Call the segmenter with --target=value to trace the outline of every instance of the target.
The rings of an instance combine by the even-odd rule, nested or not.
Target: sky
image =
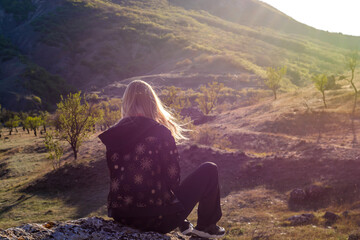
[[[322,30],[350,35],[360,36],[360,0],[260,0],[265,2],[279,10],[287,15],[300,22],[318,29]]]

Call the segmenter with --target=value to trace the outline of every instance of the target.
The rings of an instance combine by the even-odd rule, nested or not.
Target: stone
[[[104,220],[103,218],[95,217],[89,217],[76,220],[72,220],[64,222],[55,222],[53,221],[42,224],[32,223],[23,225],[19,227],[10,228],[5,230],[0,230],[0,240],[11,240],[20,239],[33,240],[41,239],[45,240],[50,239],[65,239],[69,240],[96,239],[110,240],[111,239],[134,240],[164,240],[185,239],[176,233],[170,233],[165,235],[154,232],[144,232],[122,225],[111,220]]]
[[[348,240],[360,240],[360,233],[353,233],[349,235]]]
[[[311,185],[304,189],[302,189],[298,188],[291,191],[288,203],[290,209],[292,210],[307,209],[311,209],[316,210],[320,208],[325,207],[330,203],[330,188],[326,188],[321,186],[313,185]]]
[[[285,219],[291,223],[288,225],[292,226],[307,225],[308,225],[312,223],[315,218],[316,217],[312,214],[303,214],[299,215],[296,215],[291,217],[287,219]]]
[[[335,223],[340,217],[338,215],[331,212],[326,212],[323,217],[324,218],[327,220],[325,223],[326,226],[329,226]]]
[[[295,188],[297,189],[292,190],[290,194],[289,202],[289,208],[293,210],[296,210],[300,208],[305,205],[306,198],[306,194],[304,190],[299,188]]]
[[[185,117],[190,117],[192,121],[193,121],[195,125],[202,123],[203,120],[205,116],[202,111],[198,108],[193,107],[189,107],[187,108],[183,108],[181,111],[181,115]]]

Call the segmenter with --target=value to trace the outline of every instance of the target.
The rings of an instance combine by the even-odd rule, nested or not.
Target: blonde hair
[[[122,116],[125,117],[142,116],[150,118],[167,127],[171,132],[176,142],[187,139],[182,133],[187,130],[178,123],[176,119],[169,110],[167,110],[151,86],[147,83],[141,80],[133,80],[127,87],[124,93],[122,105]]]

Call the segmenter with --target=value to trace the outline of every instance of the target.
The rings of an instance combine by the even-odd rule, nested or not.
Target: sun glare
[[[360,14],[358,14],[360,7],[360,1],[354,0],[341,0],[343,1],[335,0],[315,0],[317,1],[309,0],[261,0],[272,6],[298,21],[321,30],[333,32],[338,32],[350,35],[360,36],[360,28],[357,26],[360,21]]]

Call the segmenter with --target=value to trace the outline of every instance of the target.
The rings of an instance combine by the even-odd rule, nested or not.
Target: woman
[[[108,197],[108,215],[121,223],[146,231],[154,231],[166,233],[178,227],[183,234],[195,234],[201,237],[215,238],[224,236],[225,230],[215,224],[221,219],[220,195],[218,180],[217,166],[212,163],[204,163],[184,180],[180,184],[180,177],[179,156],[175,142],[184,139],[183,133],[184,129],[179,126],[170,112],[166,111],[157,95],[149,84],[140,80],[135,80],[128,85],[123,96],[122,110],[123,118],[115,125],[98,136],[107,148],[106,154],[108,167],[110,171],[110,191]],[[195,228],[185,219],[199,202],[197,224]]]

